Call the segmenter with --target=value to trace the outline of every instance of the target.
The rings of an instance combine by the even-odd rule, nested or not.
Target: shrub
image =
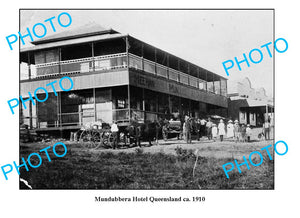
[[[141,148],[136,148],[135,151],[136,154],[139,155],[143,154],[144,150]]]
[[[196,157],[194,153],[194,150],[190,149],[184,149],[181,147],[177,146],[175,149],[175,150],[178,160],[183,161],[187,161],[189,159],[195,159]]]

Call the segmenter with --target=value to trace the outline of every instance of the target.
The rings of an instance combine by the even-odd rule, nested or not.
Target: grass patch
[[[236,169],[229,173],[231,179],[227,179],[221,165],[234,160],[226,158],[220,159],[203,157],[199,156],[193,177],[193,170],[196,158],[193,150],[186,150],[179,147],[176,150],[176,155],[165,154],[160,152],[152,154],[145,152],[139,148],[134,152],[128,153],[121,152],[115,153],[109,152],[93,151],[86,149],[72,149],[68,146],[68,154],[63,158],[55,157],[53,153],[49,151],[52,161],[48,162],[47,158],[42,155],[43,159],[43,163],[39,168],[33,169],[27,172],[24,167],[20,168],[21,173],[21,177],[28,181],[31,186],[35,189],[200,189],[274,189],[274,163],[265,159],[262,165],[258,167],[253,167],[249,170],[242,167],[242,174],[238,173]],[[25,154],[20,156],[27,158]]]

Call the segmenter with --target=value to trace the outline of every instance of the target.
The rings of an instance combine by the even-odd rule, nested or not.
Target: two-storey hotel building
[[[43,87],[47,84],[66,76],[72,78],[74,85],[72,91],[66,92],[57,87],[57,97],[48,86],[49,97],[46,102],[38,102],[34,105],[27,101],[28,106],[26,110],[20,103],[20,124],[27,124],[30,128],[39,131],[53,131],[74,130],[78,129],[86,123],[98,121],[109,123],[116,121],[119,126],[127,126],[132,118],[142,122],[146,120],[154,121],[159,118],[170,117],[173,113],[186,114],[195,117],[215,114],[223,116],[227,115],[228,102],[227,97],[227,80],[216,74],[131,36],[122,34],[112,29],[108,29],[92,26],[87,26],[83,28],[51,36],[32,42],[34,46],[22,49],[20,53],[20,95],[25,99],[29,97],[28,91],[33,93],[36,88]],[[42,95],[38,99],[43,99]]]

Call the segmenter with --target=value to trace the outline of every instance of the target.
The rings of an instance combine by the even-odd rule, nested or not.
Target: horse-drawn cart
[[[141,140],[148,141],[150,146],[152,142],[156,136],[157,127],[155,123],[153,122],[137,123],[139,122],[131,122],[127,127],[119,130],[119,134],[113,134],[109,125],[102,123],[100,126],[96,123],[90,123],[82,127],[76,134],[76,139],[84,145],[90,148],[99,148],[130,147],[133,143],[137,146],[141,146]]]
[[[171,120],[169,121],[163,125],[162,130],[163,139],[166,141],[168,138],[169,134],[176,134],[178,139],[182,137],[182,125],[180,120]]]
[[[79,138],[79,142],[81,142],[85,145],[90,148],[97,148],[101,147],[106,148],[112,148],[113,146],[114,140],[116,140],[112,134],[109,124],[105,125],[101,124],[100,126],[97,122],[93,123],[89,123],[82,127],[77,133],[77,134]]]

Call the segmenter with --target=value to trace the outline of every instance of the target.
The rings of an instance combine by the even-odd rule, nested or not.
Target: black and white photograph
[[[122,217],[138,218],[169,217],[173,218],[194,217],[299,217],[298,207],[299,183],[298,163],[300,150],[298,135],[299,116],[298,85],[300,78],[298,71],[298,57],[300,32],[298,27],[299,9],[293,1],[238,1],[234,0],[190,1],[119,1],[57,1],[18,0],[4,3],[0,15],[0,52],[2,76],[0,80],[0,143],[0,217],[41,217],[45,218],[62,217]]]
[[[46,35],[44,26],[48,27],[46,36],[20,46],[20,95],[22,99],[19,104],[20,122],[20,158],[47,147],[52,147],[26,160],[33,169],[20,168],[20,189],[28,189],[27,183],[34,189],[231,189],[274,189],[274,149],[260,151],[274,141],[274,91],[273,50],[262,46],[273,42],[274,35],[273,10],[66,10],[20,10],[20,20],[21,28],[33,25],[37,21],[55,16],[51,21],[56,32],[48,26],[39,24],[32,29],[32,37]]]

